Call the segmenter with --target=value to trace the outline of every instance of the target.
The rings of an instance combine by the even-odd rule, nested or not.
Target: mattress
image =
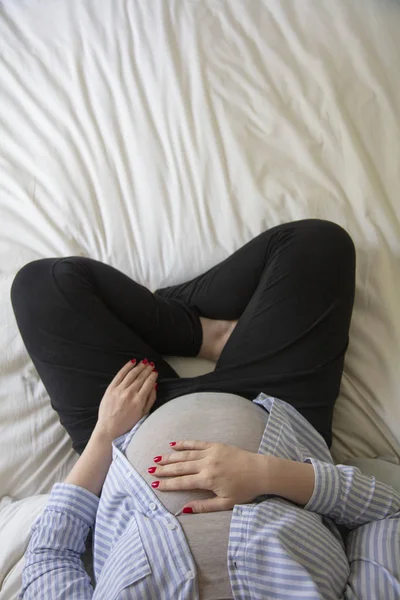
[[[10,304],[10,288],[16,272],[27,262],[46,257],[80,255],[102,260],[152,289],[184,281],[208,269],[265,229],[287,221],[311,217],[329,219],[342,225],[351,235],[357,248],[357,280],[356,297],[341,391],[335,408],[332,452],[336,463],[363,458],[373,461],[377,474],[391,470],[393,481],[400,481],[400,226],[400,81],[398,74],[400,59],[400,4],[394,0],[301,0],[285,2],[274,0],[52,0],[0,1],[0,377],[0,532],[6,542],[0,544],[0,599],[16,598],[23,556],[32,522],[42,508],[52,484],[63,479],[77,459],[22,342]],[[213,369],[204,361],[174,358],[169,360],[183,376]]]

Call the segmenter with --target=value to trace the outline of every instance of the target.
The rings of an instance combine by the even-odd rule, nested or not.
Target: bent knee
[[[24,298],[29,298],[29,294],[34,287],[35,289],[40,281],[41,281],[44,270],[46,270],[47,264],[50,259],[37,259],[26,264],[18,270],[13,280],[10,291],[11,301],[14,308],[18,301]]]
[[[333,240],[340,246],[349,251],[353,253],[355,252],[355,248],[354,243],[349,233],[340,225],[334,222],[328,221],[323,221],[325,229],[325,233],[329,235],[331,240]]]
[[[332,221],[316,219],[311,219],[307,221],[309,226],[304,232],[309,242],[315,241],[315,247],[326,248],[332,253],[340,255],[342,259],[345,258],[352,262],[354,261],[356,251],[354,243],[349,233],[340,225]]]
[[[51,286],[50,284],[54,277],[59,264],[64,272],[75,269],[75,261],[79,261],[82,257],[68,257],[66,258],[45,258],[32,261],[24,265],[16,274],[11,285],[10,294],[11,301],[14,311],[22,303],[28,303],[42,294],[44,295],[50,293]]]
[[[68,290],[79,281],[87,281],[91,279],[89,264],[93,260],[89,258],[80,256],[70,256],[59,259],[53,267],[53,276],[60,289]]]

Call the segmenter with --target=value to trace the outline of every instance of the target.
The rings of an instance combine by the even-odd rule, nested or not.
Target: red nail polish
[[[151,467],[149,468],[148,469],[148,473],[153,474],[155,473],[156,469],[156,467]]]
[[[157,488],[158,487],[160,482],[158,481],[156,481],[151,484],[151,485],[153,488]]]
[[[147,358],[146,358],[142,360],[142,363],[146,365],[147,365],[149,361],[148,360]]]
[[[157,456],[153,458],[153,461],[156,462],[160,462],[162,460],[162,456]]]
[[[136,359],[131,359],[130,362],[134,364],[136,363]]]
[[[158,373],[159,372],[155,369],[157,368],[153,368],[153,373],[154,371],[157,375]]]
[[[152,361],[151,362],[150,360],[149,365],[153,367],[155,366],[155,363]]]
[[[177,442],[170,442],[169,445],[171,446],[175,446]]]
[[[183,513],[193,513],[193,509],[190,507],[186,507],[183,509]]]

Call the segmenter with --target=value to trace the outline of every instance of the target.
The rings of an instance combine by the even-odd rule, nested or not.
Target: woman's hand
[[[99,408],[98,419],[95,430],[113,440],[127,432],[145,415],[149,412],[156,399],[156,382],[158,374],[154,369],[154,363],[141,362],[135,366],[136,362],[129,361],[116,375],[109,385],[101,401]]]
[[[178,452],[162,456],[162,460],[158,462],[156,470],[152,475],[157,478],[166,477],[171,479],[161,480],[157,489],[161,491],[205,489],[214,492],[217,497],[203,500],[190,502],[185,508],[191,507],[194,513],[230,510],[236,504],[252,502],[257,496],[266,493],[267,465],[267,456],[247,451],[234,446],[219,443],[199,441],[177,441],[173,449]]]

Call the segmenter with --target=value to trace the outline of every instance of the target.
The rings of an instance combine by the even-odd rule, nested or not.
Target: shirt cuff
[[[304,507],[304,509],[310,511],[329,516],[334,510],[340,500],[341,488],[341,481],[339,472],[335,465],[308,457],[302,462],[311,463],[314,469],[315,481],[313,493],[309,501]]]
[[[84,522],[87,526],[92,527],[94,524],[99,502],[99,498],[95,495],[82,487],[71,484],[58,483],[53,486],[45,511],[54,511],[68,514]]]

